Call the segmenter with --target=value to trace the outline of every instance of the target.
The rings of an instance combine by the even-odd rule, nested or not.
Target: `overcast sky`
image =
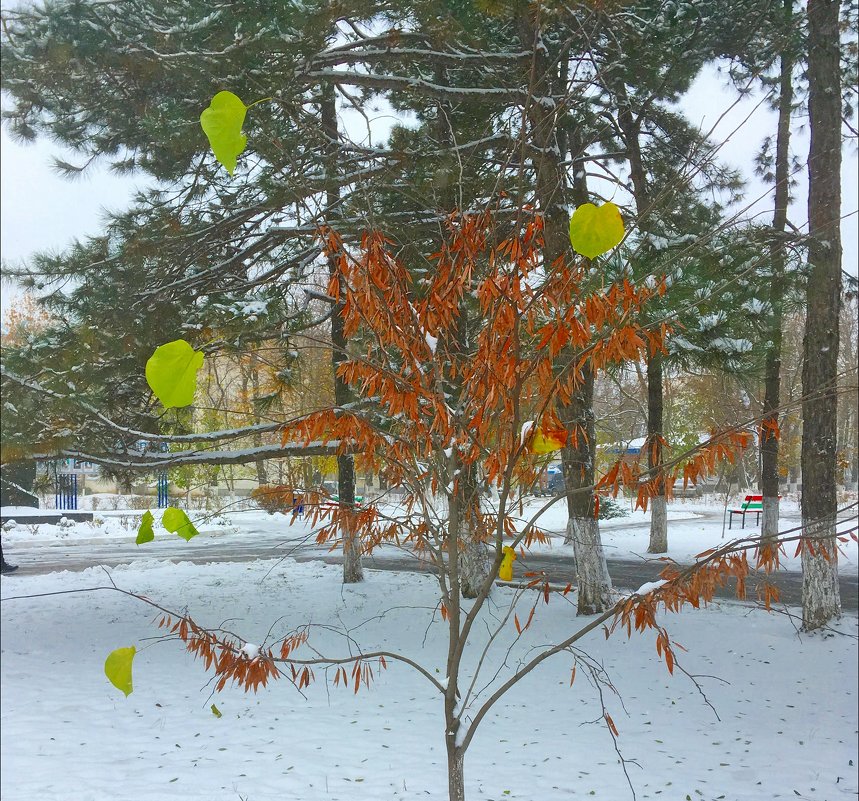
[[[51,167],[51,156],[61,154],[60,148],[46,139],[31,145],[21,145],[12,141],[3,128],[0,155],[0,257],[9,262],[25,261],[33,252],[41,250],[60,251],[74,239],[99,233],[105,209],[122,209],[127,205],[132,193],[146,178],[118,177],[101,167],[91,168],[85,177],[71,181],[58,176]],[[723,159],[743,172],[749,182],[747,196],[750,201],[761,196],[751,212],[767,223],[772,217],[772,200],[767,189],[754,177],[753,160],[763,138],[775,130],[775,114],[751,97],[735,105],[736,93],[723,87],[723,80],[712,70],[698,78],[682,105],[690,121],[707,131],[724,115],[713,135],[715,142],[726,142],[720,153]],[[842,180],[842,234],[845,269],[856,275],[859,258],[857,215],[859,196],[857,192],[857,155],[855,143],[851,142],[845,150]],[[806,173],[798,173],[790,219],[796,225],[804,228],[806,221]],[[808,140],[806,128],[797,121],[792,146],[803,162],[807,154]],[[3,286],[3,313],[14,300],[15,292],[8,286]]]

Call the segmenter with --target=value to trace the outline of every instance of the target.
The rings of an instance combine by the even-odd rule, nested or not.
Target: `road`
[[[174,562],[187,561],[200,564],[212,562],[238,562],[287,557],[301,561],[320,560],[334,564],[341,562],[339,555],[312,541],[286,540],[281,533],[248,526],[240,536],[216,534],[198,537],[187,543],[177,538],[159,538],[141,547],[136,546],[133,539],[102,539],[44,542],[28,546],[15,542],[14,559],[20,569],[10,577],[42,574],[64,570],[77,571],[100,565],[110,567],[143,559],[155,559]],[[660,561],[609,559],[609,571],[615,587],[624,590],[635,590],[646,582],[656,580],[665,563]],[[569,554],[533,553],[516,561],[515,576],[522,577],[526,571],[543,571],[552,584],[566,585],[572,579],[573,567]],[[385,547],[381,552],[365,558],[365,566],[370,569],[430,572],[430,566],[401,550]],[[801,574],[783,571],[770,578],[780,590],[782,602],[792,605],[801,604]],[[856,611],[859,606],[859,583],[856,576],[840,576],[842,605],[845,611]],[[754,600],[757,580],[753,575],[747,582],[747,596]],[[734,591],[727,589],[720,593],[720,597],[735,598]]]

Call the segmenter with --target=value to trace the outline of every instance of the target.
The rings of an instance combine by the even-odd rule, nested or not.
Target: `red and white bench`
[[[763,495],[746,495],[744,500],[740,507],[729,509],[729,528],[730,530],[734,515],[741,515],[742,519],[741,529],[745,527],[746,513],[755,513],[756,517],[755,525],[759,526],[763,508]]]

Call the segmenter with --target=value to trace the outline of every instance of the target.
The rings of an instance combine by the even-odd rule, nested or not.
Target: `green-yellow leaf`
[[[105,674],[111,683],[118,689],[124,693],[126,697],[133,692],[132,677],[132,663],[136,651],[135,646],[113,650],[107,657],[104,668]]]
[[[196,375],[204,360],[204,353],[196,351],[184,340],[179,339],[158,347],[147,362],[145,370],[146,379],[153,392],[166,408],[187,406],[193,403],[196,387]]]
[[[221,718],[222,714],[216,705],[213,703],[211,706],[211,710],[213,714],[214,714],[216,718]]]
[[[572,215],[569,228],[571,243],[575,251],[588,258],[594,258],[612,249],[622,241],[625,233],[624,225],[618,207],[609,201],[598,207],[591,203],[586,203],[578,207]]]
[[[136,540],[136,544],[139,545],[154,540],[154,533],[153,526],[154,518],[151,512],[148,510],[143,514]]]
[[[183,510],[173,507],[168,507],[164,512],[162,519],[162,524],[168,532],[175,533],[180,537],[188,541],[199,533]]]
[[[237,164],[237,157],[245,148],[248,138],[240,132],[248,109],[238,96],[228,91],[221,91],[214,96],[209,105],[201,114],[200,122],[216,158],[232,176]]]

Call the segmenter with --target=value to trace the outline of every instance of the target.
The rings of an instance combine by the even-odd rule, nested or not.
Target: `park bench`
[[[744,528],[746,515],[748,513],[754,512],[756,516],[756,526],[760,523],[763,507],[763,495],[746,495],[744,500],[739,508],[733,508],[728,510],[730,515],[729,520],[729,528],[730,530],[734,515],[742,515],[742,520],[741,528]]]

